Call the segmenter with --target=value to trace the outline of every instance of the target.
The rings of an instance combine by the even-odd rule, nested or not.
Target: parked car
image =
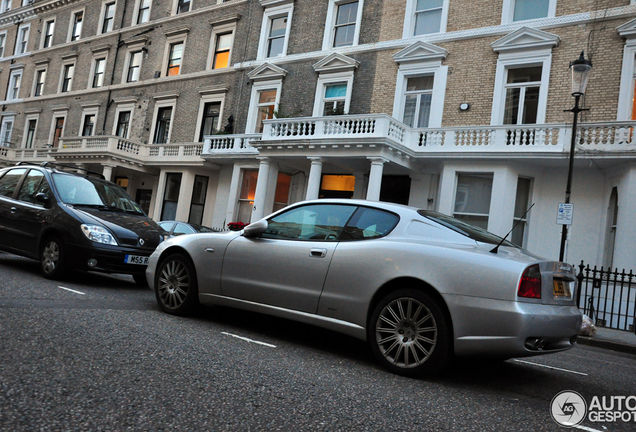
[[[351,200],[326,199],[298,203],[253,223],[240,232],[197,234],[172,238],[160,245],[151,256],[146,274],[162,311],[177,315],[187,314],[199,303],[230,306],[287,318],[324,327],[368,341],[375,357],[387,370],[410,376],[442,369],[453,355],[505,358],[530,356],[567,350],[575,345],[582,317],[575,303],[577,283],[572,265],[540,258],[487,231],[439,213],[388,203]]]
[[[176,236],[186,234],[200,233],[213,232],[219,232],[220,230],[203,226],[198,224],[188,223],[177,221],[161,221],[157,224],[167,232],[169,236]]]
[[[102,175],[84,170],[70,172],[67,166],[45,162],[41,166],[23,164],[0,170],[0,250],[40,260],[44,277],[59,280],[69,269],[129,274],[139,283],[147,283],[144,276],[149,256],[164,238],[165,232],[151,220],[125,191],[114,183],[104,180]]]

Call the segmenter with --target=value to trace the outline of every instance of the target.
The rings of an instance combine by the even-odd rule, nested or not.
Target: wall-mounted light
[[[470,106],[470,104],[466,103],[461,103],[459,107],[459,108],[461,111],[465,111],[469,110]]]

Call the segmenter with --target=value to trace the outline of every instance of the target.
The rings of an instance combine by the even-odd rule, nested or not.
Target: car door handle
[[[11,207],[10,212],[12,213],[10,214],[15,214],[17,212],[17,208],[15,207]]]
[[[310,254],[311,257],[325,257],[327,252],[327,249],[325,249],[313,248],[315,249],[311,249]]]

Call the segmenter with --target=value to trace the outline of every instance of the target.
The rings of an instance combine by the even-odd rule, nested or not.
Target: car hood
[[[67,206],[83,223],[103,225],[111,231],[120,245],[139,247],[145,249],[154,250],[164,238],[164,230],[146,215],[138,215],[122,212],[117,212],[88,208],[82,208]]]

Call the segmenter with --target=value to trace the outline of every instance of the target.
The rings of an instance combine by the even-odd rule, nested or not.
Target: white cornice
[[[527,27],[524,27],[515,31],[492,43],[491,46],[496,53],[525,50],[551,48],[559,44],[560,38],[556,35],[540,30]]]
[[[627,38],[632,38],[636,37],[636,19],[634,19],[618,27],[617,28],[617,32],[618,32],[620,36]]]
[[[394,61],[399,64],[410,62],[419,62],[433,60],[442,60],[448,56],[448,51],[435,45],[422,41],[418,41],[393,55]]]
[[[257,80],[276,79],[281,79],[287,75],[287,71],[283,69],[278,66],[268,63],[264,63],[248,73],[248,77],[252,80],[257,81]]]
[[[312,66],[317,73],[330,72],[345,71],[355,69],[359,66],[360,62],[354,59],[344,55],[336,52],[329,55],[312,65]]]

